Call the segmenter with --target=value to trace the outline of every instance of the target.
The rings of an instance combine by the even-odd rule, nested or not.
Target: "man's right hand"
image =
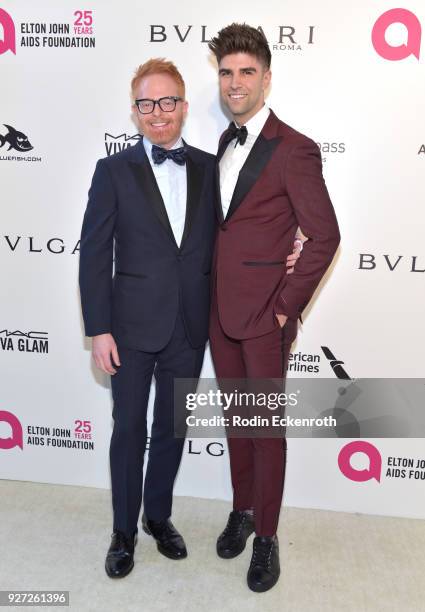
[[[111,359],[111,356],[115,365],[120,366],[120,361],[118,353],[117,346],[113,337],[110,333],[95,335],[92,339],[92,355],[97,367],[104,372],[111,375],[115,374],[117,370],[113,366]]]

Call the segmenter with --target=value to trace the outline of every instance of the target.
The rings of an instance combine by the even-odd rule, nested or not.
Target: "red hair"
[[[163,58],[152,58],[137,68],[131,83],[131,90],[133,94],[141,79],[149,75],[158,74],[165,74],[171,77],[175,81],[178,86],[180,95],[184,98],[185,96],[185,84],[181,74],[173,62],[166,60]]]

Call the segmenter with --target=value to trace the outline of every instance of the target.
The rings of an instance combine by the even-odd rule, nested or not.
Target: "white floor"
[[[243,555],[233,560],[222,560],[215,554],[215,540],[226,522],[230,506],[225,502],[181,497],[175,499],[173,521],[185,538],[190,556],[184,561],[171,561],[158,553],[154,541],[140,530],[133,572],[123,580],[110,580],[104,572],[104,557],[110,541],[111,525],[110,492],[104,490],[8,481],[0,481],[0,590],[70,590],[70,609],[77,612],[95,611],[144,612],[168,611],[179,612],[272,612],[364,612],[425,612],[425,521],[289,508],[282,510],[279,529],[281,577],[277,585],[265,594],[252,593],[246,585],[246,574],[252,550],[252,537]],[[25,611],[61,608],[24,607]]]

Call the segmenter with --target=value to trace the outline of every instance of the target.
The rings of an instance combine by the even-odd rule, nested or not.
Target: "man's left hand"
[[[293,273],[296,262],[299,258],[303,247],[303,241],[300,239],[296,239],[294,242],[294,247],[292,253],[288,255],[286,262],[287,272],[287,276]]]
[[[288,318],[286,315],[282,314],[277,314],[275,315],[278,320],[280,327],[283,328]]]

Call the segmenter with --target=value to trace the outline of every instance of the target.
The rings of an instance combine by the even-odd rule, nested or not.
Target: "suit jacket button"
[[[221,226],[220,224],[220,230],[225,231],[227,230],[227,227],[224,222]]]

